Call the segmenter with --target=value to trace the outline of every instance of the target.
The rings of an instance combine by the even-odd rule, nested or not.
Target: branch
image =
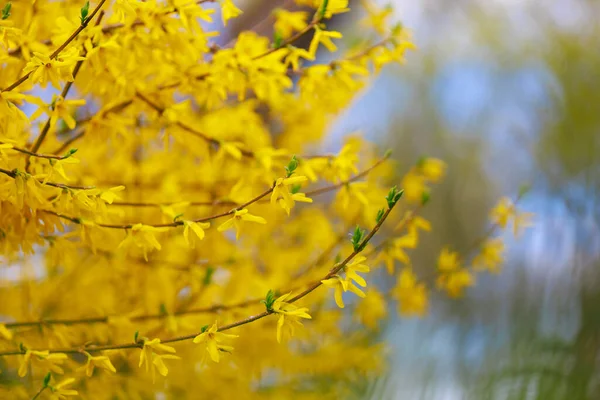
[[[322,285],[321,280],[325,280],[330,278],[337,273],[356,257],[369,242],[378,231],[389,215],[395,205],[390,208],[389,207],[380,220],[363,240],[360,246],[349,255],[340,263],[320,280],[314,283],[307,289],[289,300],[290,303],[295,302],[303,298]],[[136,343],[112,344],[96,346],[83,346],[71,348],[55,349],[43,349],[42,351],[48,350],[51,353],[77,354],[83,351],[94,352],[135,348],[143,348],[143,342]],[[275,312],[273,311],[266,311],[246,318],[220,327],[217,331],[225,331],[237,327],[248,324],[263,318]],[[185,335],[161,340],[161,343],[171,343],[191,340],[201,333],[195,333],[193,334]],[[23,350],[0,352],[0,356],[7,356],[24,354]]]
[[[353,177],[339,183],[304,193],[308,196],[314,196],[336,190],[365,176],[375,168],[380,165],[389,158],[390,154],[386,154],[373,165],[367,169]],[[194,220],[195,223],[205,222],[231,215],[238,211],[245,208],[250,205],[257,202],[273,192],[273,185],[270,188],[252,199],[228,211],[205,217]],[[38,211],[47,213],[80,225],[82,218],[70,216],[51,210],[39,209]],[[94,225],[105,228],[112,229],[130,229],[136,224],[117,224],[99,223],[95,222]],[[176,221],[171,223],[155,224],[143,224],[143,225],[157,228],[182,226],[185,223],[182,221]],[[137,203],[128,203],[132,205]],[[4,171],[0,168],[0,172]]]

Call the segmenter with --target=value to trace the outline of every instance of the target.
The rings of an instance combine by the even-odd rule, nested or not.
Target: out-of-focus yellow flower
[[[168,231],[168,228],[164,227],[158,228],[138,223],[132,226],[124,240],[119,244],[118,248],[125,248],[127,249],[133,247],[139,248],[142,252],[145,260],[147,260],[147,252],[153,250],[161,250],[161,246],[154,234]]]
[[[482,244],[480,252],[473,260],[473,264],[476,269],[484,269],[494,273],[499,273],[499,267],[503,261],[504,243],[499,237],[495,239],[488,239]]]
[[[475,285],[475,278],[468,270],[464,269],[457,270],[447,274],[439,275],[437,282],[438,286],[446,291],[448,295],[454,298],[462,296],[464,292],[465,288]]]
[[[27,375],[29,364],[34,363],[43,369],[49,370],[58,374],[63,374],[64,370],[60,367],[68,358],[66,354],[60,353],[50,353],[48,350],[42,351],[27,350],[22,359],[18,370],[18,374],[21,378]]]
[[[207,222],[205,223],[190,221],[184,221],[184,229],[183,233],[184,239],[187,245],[191,248],[195,248],[195,239],[190,237],[189,233],[190,229],[194,234],[195,237],[199,240],[203,240],[205,236],[204,230],[210,228],[210,223]]]
[[[232,218],[226,221],[217,228],[218,232],[222,232],[229,229],[233,226],[236,230],[236,239],[240,239],[239,238],[244,220],[246,222],[253,222],[262,224],[266,224],[266,220],[264,218],[250,214],[246,208],[241,210],[236,210]]]
[[[303,11],[290,12],[284,9],[278,8],[273,11],[276,20],[273,26],[275,32],[276,32],[280,35],[282,39],[288,39],[295,31],[299,31],[305,28],[307,24],[308,13]]]
[[[524,228],[532,225],[531,220],[534,214],[530,213],[524,213],[518,212],[514,203],[507,197],[503,197],[491,211],[490,216],[491,221],[499,226],[503,229],[507,227],[508,223],[512,222],[513,226],[513,234],[518,237],[523,229]]]
[[[224,25],[226,26],[228,21],[231,19],[236,17],[242,14],[242,10],[236,7],[232,0],[223,0],[221,5],[222,19]]]
[[[393,291],[393,295],[399,301],[399,310],[400,314],[408,316],[413,315],[422,316],[426,313],[428,306],[428,297],[427,290],[424,284],[417,281],[417,278],[413,271],[410,267],[405,267],[400,274],[398,281]]]
[[[79,368],[80,371],[85,371],[86,376],[91,377],[94,371],[95,367],[103,369],[112,373],[116,373],[116,369],[111,362],[108,356],[93,356],[87,352],[83,352],[87,356],[87,360],[85,365]]]
[[[419,171],[423,176],[424,178],[433,183],[439,182],[445,175],[447,166],[445,162],[439,159],[433,158],[426,158],[421,160],[418,166]]]
[[[448,247],[444,247],[438,257],[438,270],[443,273],[451,272],[456,270],[460,268],[461,264],[460,257],[458,253],[450,250]]]

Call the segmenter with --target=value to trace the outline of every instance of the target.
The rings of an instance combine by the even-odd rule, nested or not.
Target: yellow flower
[[[366,283],[365,279],[361,276],[356,273],[358,272],[362,272],[366,273],[370,271],[369,267],[363,263],[367,257],[361,256],[356,257],[344,267],[344,271],[345,271],[347,279],[351,279],[352,280],[362,287],[366,287]]]
[[[533,215],[532,213],[522,213],[518,212],[513,202],[507,197],[503,197],[493,209],[490,214],[490,220],[504,229],[512,220],[513,226],[513,234],[518,237],[522,229],[531,225],[531,219]]]
[[[291,293],[281,296],[273,303],[272,308],[273,312],[280,314],[277,325],[277,340],[280,344],[282,340],[293,336],[296,326],[302,327],[302,323],[300,322],[299,318],[311,319],[312,318],[308,313],[308,308],[303,307],[299,307],[293,304],[284,301],[292,294]]]
[[[93,356],[87,352],[83,352],[87,357],[86,364],[78,369],[80,371],[85,371],[86,376],[91,377],[93,373],[95,367],[103,369],[116,374],[116,370],[111,362],[108,356]]]
[[[285,63],[286,67],[291,66],[293,71],[298,71],[300,68],[300,58],[307,60],[312,61],[314,60],[314,56],[304,49],[299,48],[292,46],[288,47],[289,52],[285,59]]]
[[[73,49],[76,51],[65,51],[58,57],[50,60],[49,56],[38,52],[33,52],[34,57],[28,62],[23,71],[26,74],[31,72],[29,79],[32,84],[39,83],[44,89],[49,81],[56,89],[61,90],[60,81],[62,80],[70,82],[74,80],[71,72],[72,68],[77,61],[86,59],[77,55],[77,49]]]
[[[270,198],[271,204],[279,203],[281,207],[285,210],[288,216],[296,201],[312,203],[312,199],[306,197],[304,193],[290,193],[289,186],[298,184],[308,180],[308,178],[304,176],[294,176],[296,177],[282,178],[278,178],[276,181]]]
[[[490,214],[490,218],[494,224],[498,224],[501,228],[505,228],[509,222],[515,215],[515,209],[514,205],[511,200],[507,197],[503,197],[492,210]]]
[[[459,270],[453,271],[449,273],[443,274],[437,278],[437,286],[447,291],[448,295],[455,298],[462,296],[465,288],[468,287],[473,286],[475,282],[474,276],[467,270],[463,268]]]
[[[292,12],[279,8],[278,8],[273,11],[276,20],[273,26],[275,32],[277,32],[284,40],[292,36],[294,31],[299,31],[305,28],[307,24],[308,13],[302,11]]]
[[[425,177],[418,173],[415,169],[411,169],[403,178],[401,182],[401,186],[404,191],[403,198],[408,202],[412,204],[417,204],[422,202],[423,196],[428,190]]]
[[[477,255],[473,261],[473,264],[476,269],[486,269],[493,273],[499,273],[499,267],[503,260],[504,244],[500,238],[495,239],[489,239],[485,241],[481,247],[481,252]]]
[[[136,3],[135,1],[129,0],[116,0],[115,4],[113,5],[113,9],[117,18],[120,23],[125,23],[134,20],[137,14],[135,9],[131,3]]]
[[[195,248],[195,240],[189,237],[189,230],[191,229],[193,233],[194,233],[198,240],[203,240],[205,236],[204,230],[210,228],[210,223],[205,223],[190,221],[183,221],[184,229],[183,233],[184,239],[187,245],[191,248]]]
[[[409,316],[412,315],[422,316],[426,313],[428,306],[428,299],[427,290],[424,284],[417,282],[417,278],[411,268],[407,267],[402,270],[402,271],[393,292],[394,297],[399,301],[399,310],[400,314]]]
[[[333,15],[343,13],[350,11],[348,7],[349,0],[329,0],[324,14],[324,18],[331,18]],[[324,0],[322,0],[318,3],[320,3],[319,9],[321,9]]]
[[[250,214],[246,208],[241,210],[236,210],[233,217],[222,224],[216,229],[220,232],[222,232],[229,229],[233,226],[236,230],[236,239],[239,239],[243,221],[252,222],[263,224],[266,224],[266,220],[264,218]]]
[[[62,365],[67,358],[67,355],[62,353],[54,353],[50,354],[48,350],[42,351],[27,350],[23,357],[18,370],[18,374],[21,378],[27,375],[29,365],[34,362],[43,369],[51,371],[58,374],[64,374],[63,369],[58,365]]]
[[[78,391],[71,389],[67,389],[64,387],[70,385],[75,382],[75,378],[69,378],[60,382],[55,385],[50,385],[49,388],[51,389],[50,400],[62,400],[69,396],[78,396]]]
[[[33,120],[40,116],[44,112],[50,116],[50,127],[49,125],[50,132],[54,132],[54,129],[58,120],[62,119],[69,129],[74,129],[77,123],[73,117],[72,112],[72,108],[82,106],[86,104],[85,100],[82,99],[78,100],[65,100],[62,96],[52,95],[52,103],[41,105],[31,116],[31,120]]]
[[[10,340],[14,337],[13,336],[12,332],[8,329],[6,327],[4,324],[0,324],[0,338],[1,338],[5,340]]]
[[[65,180],[70,181],[66,174],[64,170],[64,164],[77,164],[81,161],[72,156],[67,158],[58,160],[53,159],[49,160],[52,167],[51,173],[47,175],[44,179],[42,183],[45,184],[50,180],[51,180],[55,172]]]
[[[162,247],[154,235],[157,233],[168,231],[168,228],[158,228],[138,223],[132,226],[124,240],[119,244],[118,248],[126,248],[135,247],[140,248],[146,261],[147,261],[147,252],[153,250],[161,250]]]
[[[438,258],[438,268],[441,273],[445,273],[454,271],[459,269],[461,264],[459,254],[450,250],[446,247],[442,249],[442,250]]]
[[[424,178],[433,183],[437,182],[443,178],[445,174],[447,166],[446,163],[441,160],[433,158],[426,158],[421,160],[418,166],[419,171],[423,176]]]
[[[25,113],[15,105],[15,102],[21,102],[25,97],[25,95],[19,93],[5,92],[0,92],[0,115],[4,115],[8,116],[12,119],[24,121],[27,121],[28,119]]]
[[[243,143],[237,142],[220,142],[220,150],[222,150],[218,154],[221,158],[224,154],[228,154],[236,160],[240,160],[242,157],[242,153],[241,148],[243,147]]]
[[[534,214],[532,213],[523,213],[517,212],[513,220],[513,233],[516,238],[520,235],[522,229],[527,227],[532,226],[531,220]]]
[[[339,308],[344,308],[345,306],[342,296],[343,292],[349,291],[353,293],[362,298],[366,296],[364,292],[353,284],[350,280],[346,279],[342,279],[340,276],[336,275],[329,279],[323,280],[322,279],[321,283],[326,286],[334,289],[334,298],[336,303]]]
[[[100,194],[100,198],[104,201],[109,204],[113,204],[114,200],[119,199],[119,198],[116,193],[124,190],[125,186],[120,185],[120,186],[113,187],[109,189],[104,191]]]
[[[152,372],[152,379],[155,383],[155,373],[157,370],[161,376],[167,376],[168,372],[166,365],[163,360],[168,359],[178,360],[181,359],[180,357],[175,355],[170,354],[166,354],[160,355],[152,352],[152,363],[153,367]]]
[[[341,33],[336,31],[325,31],[319,28],[315,28],[315,32],[308,51],[311,56],[315,58],[319,45],[322,44],[331,52],[335,52],[337,50],[337,46],[333,43],[331,39],[338,39],[343,37]]]
[[[360,322],[371,329],[378,329],[378,323],[387,316],[387,305],[386,300],[382,294],[376,290],[372,289],[367,292],[365,299],[360,302],[356,310],[356,315]]]
[[[199,344],[200,343],[205,343],[207,352],[209,353],[210,357],[213,361],[218,363],[220,360],[220,351],[230,353],[235,349],[231,346],[222,345],[220,342],[225,339],[230,339],[237,338],[239,335],[229,334],[218,332],[217,323],[216,321],[209,329],[205,330],[193,339],[193,343]]]
[[[226,27],[228,20],[229,20],[238,16],[242,14],[242,11],[238,8],[235,5],[232,0],[223,0],[221,5],[222,19],[223,23]]]
[[[418,237],[415,231],[411,230],[406,234],[396,239],[392,240],[391,244],[378,256],[378,261],[384,261],[388,272],[390,275],[394,273],[395,267],[395,261],[399,261],[406,265],[410,264],[410,257],[406,254],[405,249],[414,249],[417,245],[418,241]]]
[[[150,365],[154,360],[154,353],[159,354],[157,352],[174,354],[176,351],[173,347],[161,344],[161,340],[157,338],[150,340],[147,338],[143,338],[143,347],[140,354],[139,365],[140,369],[144,364],[147,372],[149,371]]]
[[[389,31],[387,19],[393,14],[393,7],[389,6],[389,5],[382,8],[381,10],[377,9],[372,5],[368,3],[365,3],[365,8],[368,14],[368,16],[361,20],[361,25],[374,28],[380,35],[383,35]]]

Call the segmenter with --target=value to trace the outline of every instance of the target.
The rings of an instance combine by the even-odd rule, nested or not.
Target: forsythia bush
[[[474,283],[476,269],[496,270],[502,261],[503,243],[491,235],[511,223],[517,232],[528,221],[507,198],[492,211],[490,235],[478,244],[475,258],[469,264],[450,248],[441,249],[436,275],[416,277],[408,255],[431,226],[419,213],[429,199],[430,187],[445,175],[445,163],[425,157],[394,185],[393,163],[358,136],[350,136],[338,154],[318,154],[319,142],[327,125],[384,65],[403,61],[405,51],[414,47],[401,25],[388,25],[392,9],[363,4],[367,16],[361,23],[361,38],[344,55],[336,52],[341,33],[328,28],[330,18],[349,11],[348,0],[294,0],[300,8],[276,10],[268,17],[275,33],[272,39],[247,31],[222,47],[215,43],[218,29],[243,12],[233,0],[116,0],[82,4],[80,0],[19,0],[4,5],[0,22],[0,318],[0,399],[81,397],[90,399],[211,398],[296,398],[349,397],[353,380],[382,372],[384,348],[367,340],[386,316],[389,297],[396,298],[401,315],[422,315],[427,311],[429,291],[438,289],[455,298]],[[380,292],[367,278],[382,266],[398,282],[391,293]],[[334,61],[320,64],[315,61],[320,50],[335,53]],[[312,38],[307,50],[296,46],[303,37]]]

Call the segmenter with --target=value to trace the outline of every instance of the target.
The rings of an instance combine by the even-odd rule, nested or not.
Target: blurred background
[[[399,19],[411,30],[419,50],[408,55],[406,66],[386,70],[373,85],[333,127],[331,141],[349,129],[360,128],[372,141],[393,147],[404,171],[423,154],[442,158],[450,165],[446,182],[435,190],[432,203],[425,212],[437,229],[414,258],[418,270],[432,270],[439,247],[445,243],[462,250],[485,230],[488,210],[501,195],[515,196],[521,184],[531,184],[531,190],[521,203],[522,208],[535,213],[535,226],[517,241],[508,238],[508,259],[500,276],[481,277],[477,286],[458,302],[441,297],[432,300],[432,312],[424,319],[395,318],[381,333],[391,348],[388,376],[366,385],[364,399],[600,399],[600,201],[600,2],[592,0],[398,0],[391,3]]]

